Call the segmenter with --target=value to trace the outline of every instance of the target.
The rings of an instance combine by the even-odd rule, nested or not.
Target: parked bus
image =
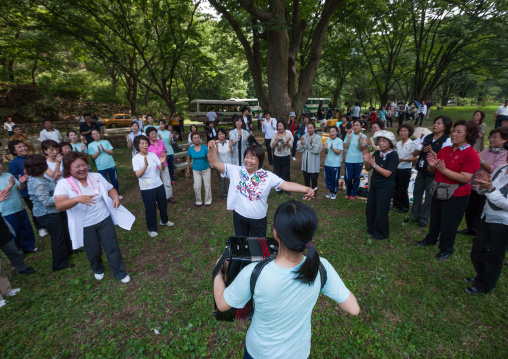
[[[306,103],[304,107],[304,113],[309,113],[316,114],[319,104],[322,103],[322,107],[326,109],[331,102],[331,98],[308,98]],[[259,104],[259,100],[255,98],[247,99],[239,99],[231,98],[230,101],[243,101],[248,103],[251,111],[256,111],[263,110]]]
[[[238,99],[232,98],[227,101],[240,101],[247,102],[251,112],[256,111],[256,114],[260,109],[261,111],[261,105],[260,107],[258,99],[254,98],[246,99]]]
[[[235,100],[215,100],[197,99],[191,101],[190,112],[190,117],[191,121],[195,121],[206,122],[207,120],[206,114],[214,107],[219,121],[220,122],[228,120],[235,114],[241,114],[241,109],[244,107],[249,107],[249,103],[245,101]]]

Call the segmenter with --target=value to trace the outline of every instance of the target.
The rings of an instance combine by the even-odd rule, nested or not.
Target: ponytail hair
[[[282,203],[275,212],[273,224],[282,245],[291,251],[301,253],[308,247],[308,253],[304,262],[297,272],[296,280],[299,280],[306,284],[313,285],[318,273],[320,261],[318,251],[314,248],[312,240],[318,226],[318,219],[316,214],[312,208],[300,202],[292,200]]]

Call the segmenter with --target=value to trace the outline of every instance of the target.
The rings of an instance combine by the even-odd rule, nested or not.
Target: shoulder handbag
[[[457,188],[465,185],[468,183],[453,184],[449,184],[438,182],[434,180],[429,187],[429,191],[432,196],[439,200],[447,200],[451,198]]]

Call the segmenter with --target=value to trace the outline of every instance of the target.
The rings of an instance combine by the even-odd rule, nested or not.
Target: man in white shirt
[[[135,114],[134,117],[134,118],[131,122],[135,121],[136,122],[138,123],[138,126],[140,130],[143,130],[144,126],[143,120],[139,118],[139,114]]]
[[[273,135],[276,130],[277,126],[277,122],[275,118],[271,118],[271,114],[268,110],[265,113],[265,118],[262,123],[262,131],[265,135],[265,144],[267,148],[268,158],[270,166],[272,166],[273,162],[273,150],[271,146],[271,142]]]
[[[426,101],[422,101],[419,107],[417,112],[418,116],[415,119],[415,124],[414,122],[415,127],[421,126],[423,122],[423,119],[426,113],[427,108],[425,102]]]
[[[360,120],[359,119],[361,108],[359,104],[360,103],[356,103],[354,107],[353,106],[352,119],[353,121],[358,120]]]
[[[495,128],[500,127],[501,127],[501,123],[504,119],[508,119],[508,100],[506,100],[503,106],[498,107],[498,108],[495,113]]]
[[[62,136],[58,130],[53,128],[52,124],[52,120],[48,119],[44,119],[43,122],[45,129],[40,132],[40,142],[42,142],[46,140],[53,140],[59,143],[63,140]]]
[[[12,120],[12,118],[11,117],[7,117],[7,121],[5,122],[4,123],[4,128],[8,133],[8,137],[14,136],[13,127],[15,124]]]
[[[208,113],[207,112],[206,116],[210,122],[215,122],[217,117],[217,115],[215,111],[215,107],[212,107]]]
[[[397,99],[395,99],[391,104],[390,106],[395,110],[397,106]]]

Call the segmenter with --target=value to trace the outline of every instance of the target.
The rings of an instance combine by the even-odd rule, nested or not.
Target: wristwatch
[[[490,193],[489,194],[494,192],[495,190],[496,192],[496,188],[494,186],[493,188],[487,191],[486,193]]]
[[[375,164],[375,165],[371,167],[374,169],[379,165]]]

